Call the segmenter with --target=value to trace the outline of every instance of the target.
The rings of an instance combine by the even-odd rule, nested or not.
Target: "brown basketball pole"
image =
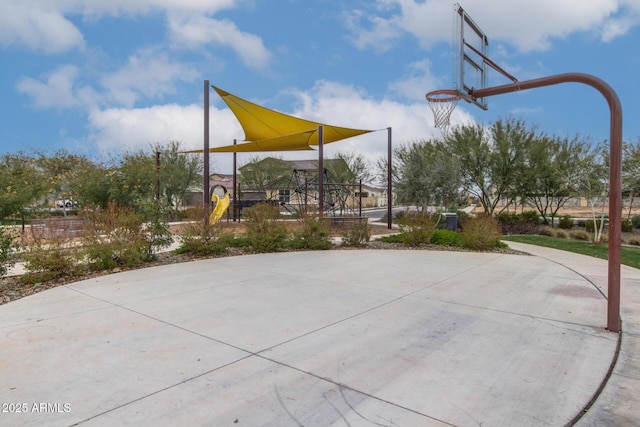
[[[621,327],[620,312],[621,253],[622,181],[622,110],[620,101],[615,91],[605,82],[598,78],[591,75],[579,73],[567,73],[557,75],[481,89],[475,89],[471,91],[472,98],[481,98],[524,90],[554,85],[562,83],[582,83],[591,86],[597,90],[605,97],[610,109],[610,160],[609,223],[608,263],[608,298],[607,329],[613,332],[619,332]]]

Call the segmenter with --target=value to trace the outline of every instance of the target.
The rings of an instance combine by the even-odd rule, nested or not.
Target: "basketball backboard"
[[[454,7],[454,54],[453,87],[467,101],[475,104],[486,111],[487,105],[483,99],[475,99],[471,95],[473,89],[479,89],[487,87],[487,65],[484,58],[488,57],[488,51],[489,41],[487,36],[460,5],[456,3]]]
[[[485,110],[489,108],[483,98],[475,96],[473,92],[487,87],[487,71],[489,67],[516,83],[517,79],[491,60],[488,55],[489,41],[488,37],[461,6],[456,3],[454,7],[454,57],[453,86],[463,99]]]

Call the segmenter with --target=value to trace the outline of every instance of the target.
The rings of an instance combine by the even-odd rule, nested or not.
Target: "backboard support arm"
[[[608,254],[608,287],[607,302],[608,306],[607,323],[607,329],[613,332],[620,332],[621,327],[620,310],[621,253],[622,186],[622,107],[618,96],[611,86],[602,80],[589,74],[577,73],[566,73],[541,78],[481,89],[472,89],[471,96],[475,98],[482,98],[502,94],[565,83],[582,83],[591,86],[597,90],[605,97],[610,109],[610,161],[609,176],[610,180],[609,197],[609,231]]]

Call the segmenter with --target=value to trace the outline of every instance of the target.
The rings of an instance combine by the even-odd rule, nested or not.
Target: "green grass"
[[[520,235],[518,236],[504,236],[502,239],[504,240],[530,244],[557,249],[580,254],[590,256],[604,260],[608,259],[608,244],[597,245],[590,242],[562,239],[548,236],[530,235]],[[621,264],[635,268],[640,268],[640,248],[627,247],[623,246],[621,249]]]

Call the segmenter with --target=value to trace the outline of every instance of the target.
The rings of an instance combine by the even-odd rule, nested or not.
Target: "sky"
[[[327,145],[324,155],[329,158],[337,152],[358,154],[373,162],[387,153],[387,127],[392,127],[394,146],[442,136],[425,101],[425,92],[453,87],[453,55],[454,1],[440,0],[0,0],[0,138],[4,153],[65,150],[100,160],[176,140],[186,149],[203,148],[204,80],[235,95],[287,114],[333,125],[382,131]],[[640,142],[640,53],[640,0],[460,0],[460,4],[489,37],[489,57],[521,81],[568,72],[588,73],[606,82],[616,91],[624,111],[623,140]],[[478,123],[486,126],[502,118],[516,117],[546,133],[562,137],[578,137],[594,143],[609,139],[609,109],[603,96],[589,85],[573,83],[486,98],[487,112],[461,100],[451,117],[452,126]],[[211,90],[210,99],[211,147],[227,145],[244,139],[244,132],[226,104]],[[213,154],[211,172],[231,173],[231,154]],[[315,152],[268,153],[288,159],[318,158]],[[488,73],[489,87],[511,82],[497,72]],[[258,154],[240,154],[240,165]]]

